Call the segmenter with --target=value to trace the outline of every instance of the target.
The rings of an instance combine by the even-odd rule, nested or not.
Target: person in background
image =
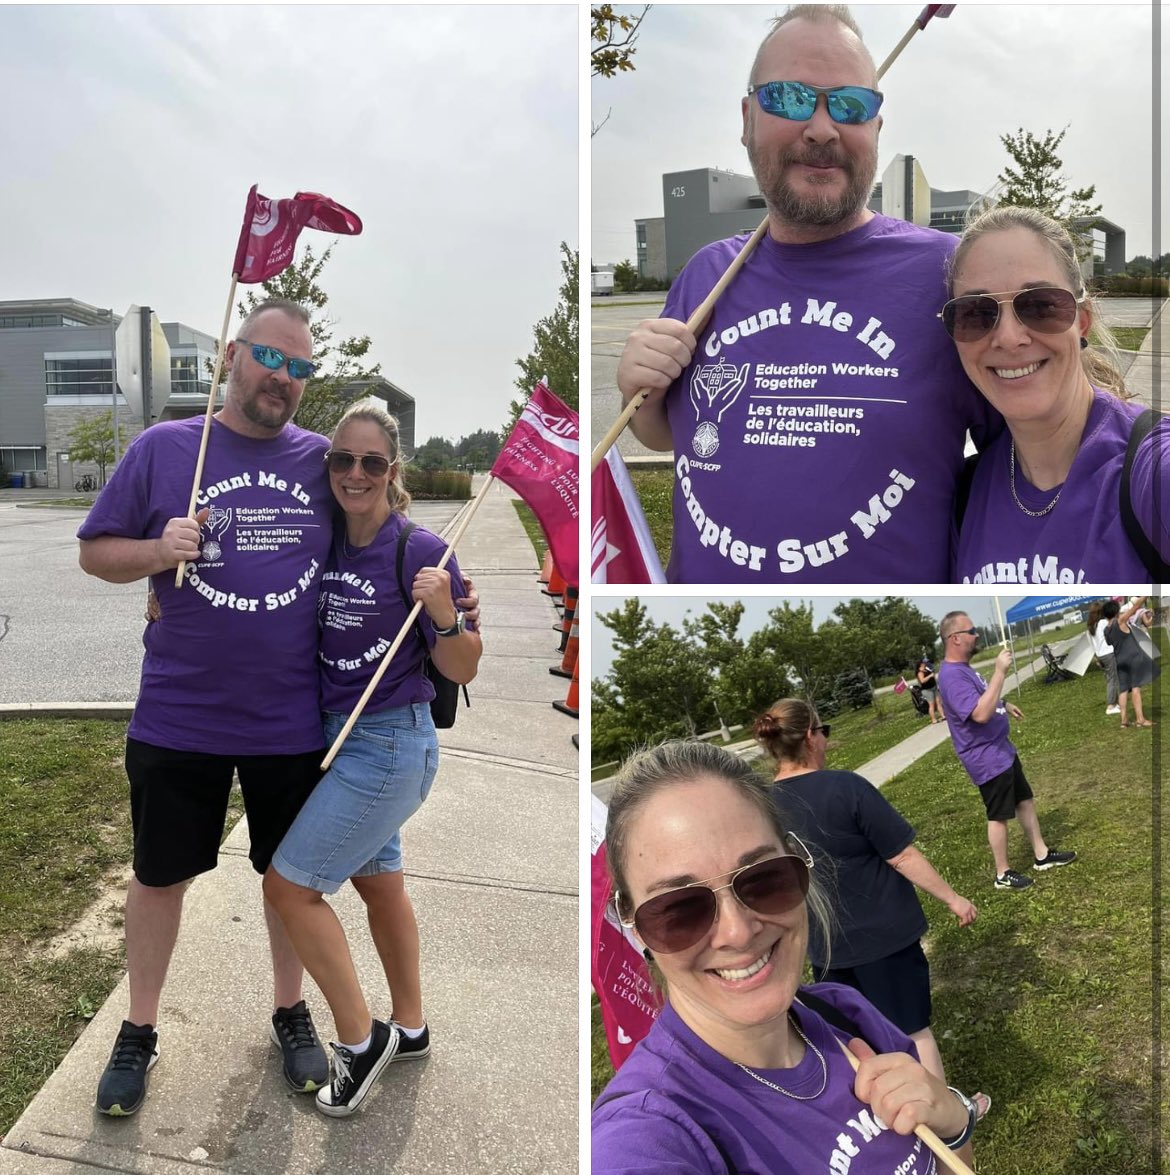
[[[1120,714],[1119,697],[1119,685],[1116,660],[1113,648],[1105,638],[1105,632],[1109,624],[1109,618],[1105,617],[1103,610],[1108,601],[1097,601],[1090,605],[1087,624],[1097,664],[1102,668],[1106,678],[1106,715]],[[1112,614],[1116,616],[1116,604]]]
[[[932,725],[946,719],[938,697],[937,678],[928,660],[919,660],[916,669],[916,678],[920,686],[921,697],[927,702]]]
[[[1104,606],[1101,613],[1106,620],[1105,639],[1115,652],[1119,689],[1120,726],[1124,729],[1130,726],[1128,719],[1128,704],[1132,700],[1134,712],[1133,726],[1152,728],[1153,722],[1146,718],[1143,708],[1142,687],[1152,683],[1160,675],[1160,666],[1143,651],[1131,629],[1138,615],[1144,611],[1145,596],[1134,599],[1123,611],[1117,602],[1111,601]]]

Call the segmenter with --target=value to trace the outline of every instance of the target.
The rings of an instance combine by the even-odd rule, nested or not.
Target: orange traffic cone
[[[554,566],[551,551],[546,549],[544,556],[541,572],[538,577],[538,582],[548,585]]]
[[[577,616],[573,615],[570,632],[564,652],[564,656],[560,665],[549,668],[550,674],[569,678],[573,676],[579,649],[579,629]]]
[[[578,603],[578,589],[574,586],[567,586],[564,594],[563,613],[562,619],[551,627],[561,632],[561,639],[557,651],[564,652],[571,633],[572,626]]]
[[[579,718],[578,701],[578,666],[575,665],[567,697],[564,703],[555,702],[551,703],[555,709],[574,718]]]
[[[566,582],[559,572],[554,563],[551,573],[549,582],[546,587],[542,589],[544,594],[554,597],[562,597],[566,587]]]

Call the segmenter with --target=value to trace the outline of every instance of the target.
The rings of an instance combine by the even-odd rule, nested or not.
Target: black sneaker
[[[138,1026],[123,1020],[112,1054],[98,1086],[96,1106],[100,1112],[115,1117],[132,1115],[144,1100],[146,1089],[146,1075],[159,1059],[158,1037],[152,1025]]]
[[[308,1093],[320,1089],[328,1081],[329,1067],[323,1048],[316,1033],[306,1003],[302,1000],[289,1008],[278,1008],[272,1017],[271,1038],[281,1048],[284,1078],[295,1091]]]
[[[996,889],[1020,890],[1028,888],[1033,884],[1033,880],[1008,868],[1002,875],[996,877],[994,884]]]
[[[1077,856],[1076,851],[1058,851],[1050,848],[1045,859],[1034,859],[1034,870],[1046,870],[1051,868],[1065,865],[1076,860]]]
[[[429,1028],[424,1024],[420,1035],[413,1038],[407,1035],[400,1024],[392,1020],[388,1023],[398,1031],[399,1042],[397,1050],[393,1058],[394,1062],[410,1059],[421,1059],[429,1055],[430,1049]]]
[[[316,1101],[318,1109],[329,1116],[342,1117],[351,1115],[361,1106],[377,1078],[395,1056],[402,1038],[395,1027],[374,1019],[370,1046],[364,1053],[356,1054],[344,1046],[331,1042],[330,1046],[333,1051],[329,1085],[318,1091]]]

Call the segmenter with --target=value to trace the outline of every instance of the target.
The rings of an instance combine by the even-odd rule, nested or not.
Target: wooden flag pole
[[[919,1125],[914,1128],[914,1133],[947,1167],[958,1175],[974,1175],[973,1171],[956,1153],[946,1146],[934,1131],[925,1125]],[[848,1058],[855,1074],[859,1067],[859,1061],[840,1038],[834,1037],[842,1050]]]
[[[393,642],[384,655],[377,669],[321,764],[322,771],[328,769],[366,706],[394,656],[413,626],[423,606],[420,600],[415,604]],[[452,555],[456,544],[460,541],[472,518],[486,496],[488,490],[496,479],[490,474],[451,535],[448,546],[436,567],[440,570],[444,568]]]
[[[238,278],[237,274],[233,273],[220,339],[207,406],[189,503],[188,517],[194,519],[196,515],[196,503],[203,470],[217,391],[222,369],[227,335]],[[175,587],[180,588],[183,582],[186,561],[181,561],[176,568]]]
[[[768,229],[769,221],[767,215],[732,261],[711,291],[687,319],[686,325],[693,335],[700,330],[720,297],[750,256]],[[652,390],[644,387],[637,392],[624,407],[612,426],[594,448],[591,455],[591,473],[595,470]],[[920,28],[916,21],[879,68],[876,75],[878,81]]]

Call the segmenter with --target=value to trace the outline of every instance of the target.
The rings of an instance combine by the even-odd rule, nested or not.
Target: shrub
[[[1124,274],[1114,274],[1094,279],[1092,284],[1094,292],[1105,295],[1138,296],[1152,297],[1156,295],[1163,297],[1170,296],[1170,280],[1164,277],[1140,276],[1132,276]]]
[[[405,484],[412,497],[421,500],[466,500],[471,498],[471,474],[447,470],[424,470],[412,465],[405,465]]]

